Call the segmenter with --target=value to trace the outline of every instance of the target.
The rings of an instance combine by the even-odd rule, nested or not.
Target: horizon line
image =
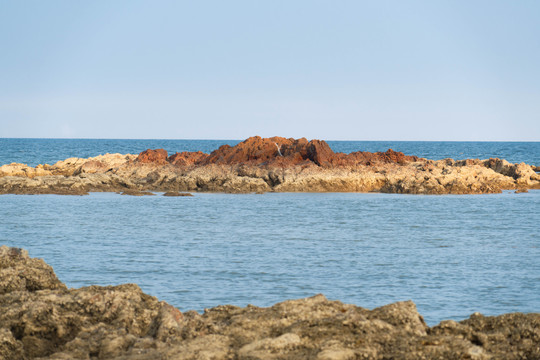
[[[249,138],[239,139],[218,139],[176,138],[110,138],[106,137],[102,138],[84,137],[0,137],[0,139],[17,139],[40,140],[130,140],[143,141],[147,140],[158,141],[237,141],[241,142]],[[349,140],[344,140],[322,139],[313,138],[307,140],[320,140],[334,142],[409,142],[512,142],[535,143],[540,141],[526,140]],[[284,138],[290,139],[293,137],[285,137]],[[258,135],[254,135],[253,137]]]

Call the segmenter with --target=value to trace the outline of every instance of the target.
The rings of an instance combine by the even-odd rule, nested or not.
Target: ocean
[[[136,283],[146,292],[183,310],[194,309],[198,311],[221,304],[269,306],[277,302],[322,293],[329,298],[370,308],[402,300],[413,300],[429,325],[433,325],[445,319],[460,320],[475,312],[491,315],[513,312],[540,312],[540,191],[533,190],[523,194],[459,195],[432,196],[387,194],[311,193],[224,194],[195,193],[193,197],[133,197],[107,193],[93,193],[88,196],[31,195],[0,195],[0,244],[28,249],[31,257],[40,257],[53,266],[59,278],[70,287]],[[137,153],[148,148],[164,148],[171,153],[178,151],[210,151],[225,143],[233,145],[239,141],[195,140],[86,140],[64,139],[0,139],[0,164],[19,162],[30,164],[51,163],[73,156],[86,157],[107,153]],[[384,151],[390,148],[407,154],[436,159],[450,157],[458,159],[500,157],[511,161],[540,165],[540,143],[440,142],[328,142],[335,151]]]

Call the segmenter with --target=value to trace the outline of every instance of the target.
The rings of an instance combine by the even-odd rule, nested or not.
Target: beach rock
[[[36,167],[31,167],[25,164],[12,163],[0,166],[0,177],[9,176],[18,176],[32,178],[38,176],[43,176],[52,175],[52,173],[44,168],[41,164]]]
[[[142,292],[137,285],[129,284],[114,286],[92,286],[69,290],[59,281],[51,268],[41,260],[29,258],[26,250],[2,247],[0,253],[0,358],[5,359],[194,359],[507,359],[540,359],[540,314],[507,314],[489,318],[477,313],[460,322],[448,320],[429,328],[411,301],[398,302],[370,310],[338,301],[332,301],[321,295],[295,300],[289,300],[264,308],[249,305],[244,308],[224,304],[207,310],[202,315],[194,311],[181,312],[176,308]]]
[[[59,161],[52,165],[43,165],[44,169],[50,172],[51,175],[58,175],[69,176],[78,175],[84,173],[102,173],[107,172],[119,167],[124,166],[135,159],[136,159],[137,155],[110,154],[108,153],[103,155],[99,155],[95,157],[85,158],[70,158]],[[39,168],[42,165],[38,165]]]
[[[32,292],[47,289],[51,290],[60,289],[66,289],[65,285],[60,282],[56,276],[52,268],[41,259],[29,258],[27,250],[16,248],[10,248],[6,246],[0,246],[0,295],[16,291],[28,291]]]
[[[429,160],[407,155],[390,149],[385,152],[355,152],[348,154],[333,152],[326,142],[318,140],[288,139],[280,137],[262,138],[257,136],[249,138],[233,147],[225,145],[208,155],[201,152],[181,152],[167,157],[167,152],[162,149],[144,151],[138,155],[106,154],[86,159],[70,158],[51,165],[40,165],[34,168],[21,164],[11,164],[0,167],[0,194],[85,194],[96,191],[127,192],[153,191],[160,192],[174,191],[181,192],[197,191],[239,193],[264,192],[379,192],[417,194],[471,194],[498,193],[504,190],[540,189],[540,176],[530,164],[513,164],[501,159]]]

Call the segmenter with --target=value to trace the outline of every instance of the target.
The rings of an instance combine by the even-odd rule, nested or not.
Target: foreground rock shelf
[[[15,163],[0,166],[0,194],[71,194],[78,195],[101,191],[132,193],[153,191],[166,192],[189,192],[196,191],[237,193],[264,192],[370,192],[420,194],[468,194],[497,193],[503,190],[516,190],[523,193],[528,189],[540,189],[539,168],[525,164],[513,164],[501,159],[471,159],[458,161],[447,159],[435,161],[406,155],[392,150],[377,153],[355,152],[350,154],[334,153],[326,142],[318,140],[252,137],[233,147],[225,145],[209,154],[198,152],[183,152],[170,155],[163,149],[147,150],[137,155],[106,154],[86,159],[70,158],[51,165],[39,165],[35,167]]]
[[[57,279],[52,268],[40,259],[30,258],[25,250],[1,246],[0,251],[0,359],[276,359],[540,359],[540,314],[509,314],[493,317],[486,317],[476,313],[466,320],[459,322],[448,320],[430,328],[425,323],[412,302],[399,302],[371,310],[326,299],[322,294],[304,299],[286,301],[267,308],[248,306],[243,308],[227,305],[208,309],[202,314],[192,311],[182,313],[172,306],[142,292],[136,284],[103,287],[97,286],[69,289]]]

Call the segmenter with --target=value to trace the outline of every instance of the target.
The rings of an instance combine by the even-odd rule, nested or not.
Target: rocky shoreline
[[[98,286],[69,289],[56,277],[52,268],[40,259],[30,258],[26,250],[1,246],[0,251],[0,358],[7,360],[34,359],[322,359],[540,359],[540,313],[514,313],[491,317],[475,313],[465,320],[458,322],[447,320],[429,328],[411,301],[394,303],[371,310],[326,299],[322,294],[303,299],[285,301],[266,308],[251,306],[243,308],[225,305],[206,310],[203,314],[192,311],[182,312],[170,305],[142,292],[138,285]]]
[[[170,155],[162,149],[144,151],[137,155],[107,154],[89,158],[70,158],[51,165],[39,165],[35,167],[14,163],[0,166],[0,194],[61,194],[82,195],[91,192],[121,192],[134,195],[141,195],[145,192],[216,192],[239,193],[262,192],[371,192],[417,194],[471,194],[498,193],[504,190],[515,190],[522,193],[530,189],[540,189],[540,168],[523,163],[513,164],[502,159],[432,160],[410,156],[391,150],[376,153],[354,152],[350,154],[334,153],[326,142],[318,140],[252,137],[233,147],[225,145],[209,154],[198,152],[183,152]]]

